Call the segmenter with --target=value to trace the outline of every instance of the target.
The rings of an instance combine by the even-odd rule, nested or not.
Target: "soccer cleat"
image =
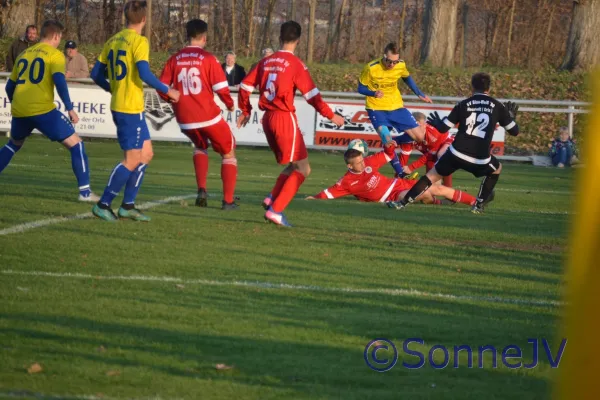
[[[114,213],[112,209],[106,209],[99,207],[97,203],[92,209],[92,213],[97,217],[103,220],[110,222],[114,222],[118,221],[118,218]]]
[[[471,211],[474,214],[484,214],[484,207],[477,203],[472,206]]]
[[[262,205],[262,207],[266,210],[268,210],[271,206],[273,202],[272,195],[270,194],[263,200]]]
[[[389,207],[387,208],[391,208],[399,210],[402,210],[406,207],[400,202],[389,201],[385,204]]]
[[[239,205],[234,202],[230,203],[227,203],[227,202],[223,200],[221,209],[224,210],[235,210],[239,208]]]
[[[86,196],[84,196],[81,194],[79,194],[78,201],[85,202],[92,202],[97,203],[100,199],[100,197],[99,196],[95,194],[90,192],[90,194]]]
[[[195,205],[198,207],[207,207],[207,193],[205,189],[199,189],[198,192],[197,199],[196,197]]]
[[[144,214],[139,210],[135,208],[129,210],[125,209],[121,206],[118,211],[118,217],[122,219],[130,219],[136,221],[144,222],[148,222],[152,219]]]
[[[414,171],[404,176],[403,179],[410,180],[414,180],[418,178],[419,176],[419,175],[418,171]]]
[[[292,226],[287,220],[287,219],[283,213],[277,213],[272,210],[273,209],[269,207],[267,211],[264,216],[264,217],[267,222],[271,222],[278,225],[286,227],[292,227]]]

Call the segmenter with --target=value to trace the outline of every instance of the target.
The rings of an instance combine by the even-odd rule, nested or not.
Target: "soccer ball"
[[[368,149],[368,145],[366,141],[362,139],[355,139],[350,142],[348,146],[348,150],[351,149],[357,150],[361,152],[363,156],[367,156],[369,151]]]

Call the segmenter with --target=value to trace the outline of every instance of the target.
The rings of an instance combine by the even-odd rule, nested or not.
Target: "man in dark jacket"
[[[227,52],[225,56],[225,63],[222,64],[222,67],[225,73],[229,86],[235,86],[239,85],[246,75],[245,69],[241,66],[236,63],[236,57],[235,53],[231,52]]]
[[[6,59],[6,68],[8,72],[11,72],[14,66],[14,63],[20,53],[29,47],[32,46],[38,42],[38,33],[37,29],[35,25],[28,25],[26,28],[25,35],[22,37],[15,40],[10,47]]]

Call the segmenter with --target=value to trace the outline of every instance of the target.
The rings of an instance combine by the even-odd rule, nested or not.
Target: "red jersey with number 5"
[[[214,93],[216,93],[227,108],[234,107],[234,102],[230,95],[228,84],[223,70],[215,56],[199,47],[187,46],[169,58],[160,77],[160,81],[180,91],[180,100],[172,106],[181,129],[196,129],[216,124],[222,119],[221,110],[214,100]]]
[[[254,88],[258,89],[260,95],[259,102],[259,109],[266,111],[274,111],[295,112],[294,99],[296,88],[300,91],[306,100],[323,116],[330,119],[334,114],[330,107],[324,102],[309,73],[304,63],[290,51],[281,50],[261,60],[257,66],[241,82],[238,100],[238,106],[245,115],[249,115],[252,109],[249,98]]]

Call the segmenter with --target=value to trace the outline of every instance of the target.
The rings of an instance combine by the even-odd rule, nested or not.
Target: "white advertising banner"
[[[79,122],[75,127],[77,132],[82,136],[93,137],[116,138],[116,128],[112,120],[110,109],[110,94],[95,86],[70,85],[69,91],[74,107],[80,118]],[[190,141],[187,137],[181,133],[171,105],[160,98],[154,90],[146,90],[144,94],[145,100],[145,115],[152,139],[160,141]],[[230,113],[215,95],[216,102],[221,108],[223,117],[231,128],[238,143],[244,145],[251,145],[268,146],[262,127],[261,121],[264,113],[258,109],[258,96],[254,95],[250,99],[253,107],[252,117],[246,127],[239,129],[235,126],[237,117],[242,112],[237,109]],[[308,146],[314,142],[314,132],[315,110],[301,97],[297,97],[296,102],[299,125]],[[0,100],[0,131],[9,131],[12,117],[10,103],[7,97],[3,96]],[[64,105],[55,93],[57,109],[66,114]],[[232,98],[237,106],[237,94],[232,93]]]
[[[358,138],[366,140],[370,147],[381,147],[381,142],[372,124],[364,107],[364,101],[354,100],[346,100],[342,101],[334,100],[325,100],[334,111],[345,119],[345,123],[343,127],[338,128],[327,119],[318,114],[316,115],[315,138],[314,147],[346,147],[351,140]],[[454,106],[450,105],[434,105],[423,103],[405,103],[405,107],[411,112],[419,111],[427,115],[435,110],[443,117],[448,115]],[[492,152],[496,155],[503,155],[504,149],[505,130],[497,125],[492,142]],[[458,129],[450,129],[451,134],[455,134]],[[398,135],[399,133],[392,129],[392,135]]]

